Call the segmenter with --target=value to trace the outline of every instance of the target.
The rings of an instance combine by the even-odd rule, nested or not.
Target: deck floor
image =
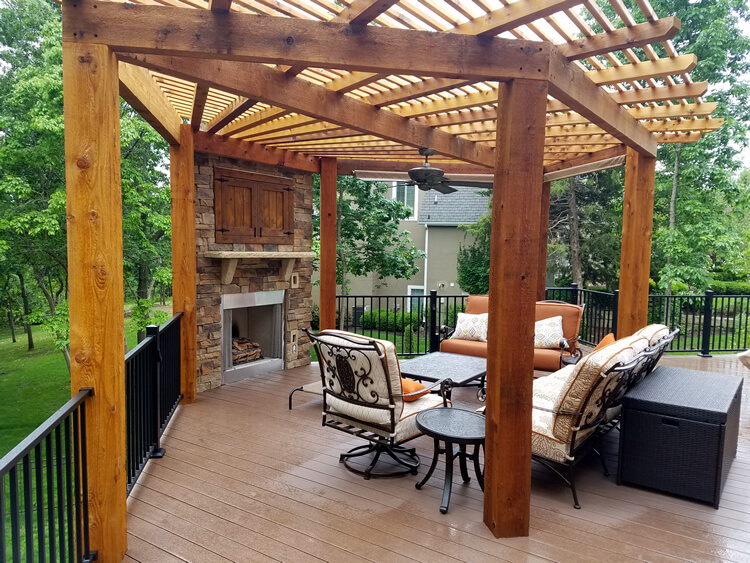
[[[243,381],[200,394],[196,403],[179,408],[164,437],[165,458],[150,461],[128,501],[128,551],[124,561],[285,561],[393,562],[404,561],[514,561],[750,561],[750,450],[748,384],[744,384],[739,447],[718,510],[707,505],[630,486],[616,486],[614,476],[604,477],[595,455],[578,466],[576,476],[582,510],[574,510],[569,489],[541,465],[533,464],[530,533],[525,538],[495,539],[482,522],[483,496],[475,479],[466,486],[457,475],[448,514],[439,513],[443,473],[440,468],[422,491],[413,486],[426,470],[432,454],[432,441],[424,436],[414,441],[423,460],[419,476],[366,480],[345,470],[337,455],[362,441],[321,426],[320,397],[297,392],[292,412],[286,409],[289,390],[319,377],[317,365]],[[735,356],[717,356],[711,359],[681,356],[662,358],[662,364],[745,375]],[[478,406],[472,389],[454,390],[454,402],[466,406]],[[618,432],[612,432],[606,447],[608,463],[615,474]]]

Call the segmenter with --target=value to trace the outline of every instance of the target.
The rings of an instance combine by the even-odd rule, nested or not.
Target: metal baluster
[[[54,461],[52,436],[50,433],[45,439],[46,462],[45,467],[47,486],[47,500],[48,522],[50,561],[52,563],[56,563],[55,534],[55,514],[54,510],[55,506],[54,491]]]
[[[67,500],[67,523],[66,523],[68,535],[68,553],[71,561],[73,561],[74,553],[74,532],[73,528],[74,524],[73,505],[75,501],[72,490],[72,480],[71,463],[72,459],[71,444],[71,419],[69,415],[64,421],[65,439],[65,458],[67,462],[65,465],[65,481]]]
[[[5,508],[6,504],[5,483],[5,476],[0,474],[0,538],[3,538],[0,541],[0,560],[7,561],[6,542],[5,540],[6,536]]]
[[[25,528],[24,532],[26,548],[26,559],[29,563],[33,562],[34,545],[33,501],[33,489],[31,479],[31,462],[30,453],[23,457],[22,467],[23,475],[23,492],[24,518]]]
[[[58,547],[61,563],[66,562],[65,537],[64,502],[63,473],[62,470],[63,459],[62,438],[62,431],[59,425],[55,430],[56,461],[55,466],[56,470],[57,488],[56,501],[57,499],[58,535]]]
[[[44,513],[43,470],[42,450],[41,441],[35,448],[35,482],[36,486],[37,516],[37,534],[38,538],[37,545],[38,554],[41,562],[44,563],[46,559]]]
[[[19,505],[18,482],[18,470],[16,465],[10,469],[9,476],[10,502],[11,541],[12,549],[13,561],[20,561],[20,516]]]
[[[88,557],[91,553],[89,539],[89,522],[88,499],[87,445],[86,430],[86,425],[85,402],[80,405],[81,435],[81,486],[82,500],[83,522],[83,531],[84,555]]]
[[[74,456],[73,460],[74,466],[74,498],[75,502],[73,503],[76,535],[76,561],[82,561],[83,552],[82,551],[82,518],[80,505],[82,501],[80,483],[80,449],[79,422],[78,409],[72,412],[73,426],[73,448]]]

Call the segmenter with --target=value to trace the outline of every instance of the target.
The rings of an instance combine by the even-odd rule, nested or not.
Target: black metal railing
[[[89,543],[88,484],[86,434],[86,401],[93,393],[93,388],[83,388],[31,434],[0,460],[0,561],[92,561],[96,559],[96,552],[91,552]]]
[[[180,389],[180,318],[183,313],[179,313],[162,326],[148,326],[146,338],[125,356],[126,418],[126,443],[127,493],[129,494],[149,459],[163,457],[164,451],[160,445],[160,437],[182,396]]]
[[[465,309],[467,295],[438,295],[435,290],[428,295],[359,296],[337,296],[339,326],[345,330],[393,341],[399,354],[412,356],[425,354],[439,349],[439,330],[443,326],[455,327],[457,314]],[[702,295],[649,295],[648,322],[665,324],[671,328],[681,327],[679,335],[671,342],[669,351],[697,352],[706,357],[712,352],[742,351],[750,347],[750,296],[716,295],[710,289]],[[579,338],[583,344],[595,345],[608,333],[617,333],[619,294],[578,288],[575,283],[568,287],[546,288],[546,298],[585,306]]]

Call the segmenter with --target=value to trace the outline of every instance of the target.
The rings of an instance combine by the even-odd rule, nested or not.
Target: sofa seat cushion
[[[448,339],[442,341],[440,349],[441,352],[461,354],[486,358],[487,356],[487,342],[472,341],[455,339]]]
[[[561,400],[561,395],[566,388],[566,384],[575,371],[575,365],[569,365],[549,375],[535,379],[533,383],[533,406],[545,409],[554,410]]]
[[[431,408],[442,407],[443,403],[442,397],[438,394],[429,394],[419,398],[418,400],[404,403],[404,407],[393,433],[387,432],[380,428],[366,424],[358,423],[357,427],[387,438],[393,438],[397,443],[422,434],[416,426],[416,415],[421,411]],[[350,420],[338,417],[333,414],[329,413],[329,418],[338,422],[345,424],[353,424]],[[451,405],[450,400],[447,405]]]
[[[565,442],[558,439],[553,435],[552,431],[554,424],[554,414],[537,409],[532,409],[532,421],[531,444],[532,454],[560,463],[566,463],[573,459],[568,455],[569,447]]]
[[[548,371],[553,372],[560,369],[561,359],[561,351],[558,349],[552,349],[534,348],[534,369],[544,371]],[[566,357],[570,355],[568,352],[563,352],[562,357]]]

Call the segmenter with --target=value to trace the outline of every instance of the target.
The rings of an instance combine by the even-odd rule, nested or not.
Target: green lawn
[[[34,326],[33,331],[35,349],[28,352],[26,335],[21,331],[17,331],[17,343],[11,343],[10,330],[6,328],[0,329],[0,458],[8,452],[43,422],[70,398],[70,377],[62,353],[54,349],[51,336],[44,331],[41,326]],[[134,328],[128,324],[126,319],[126,340],[131,348],[136,344],[136,334]]]

